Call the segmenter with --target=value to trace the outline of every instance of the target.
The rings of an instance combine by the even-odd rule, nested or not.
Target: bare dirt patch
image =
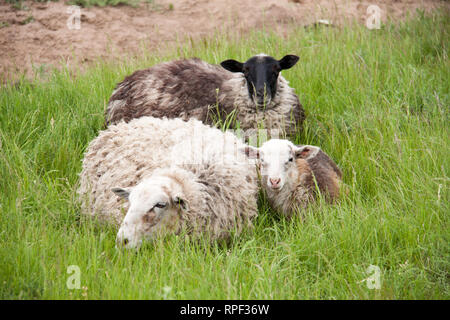
[[[428,11],[444,6],[450,8],[449,2],[437,0],[420,1],[416,0],[388,0],[366,1],[336,0],[332,1],[316,0],[242,0],[238,1],[226,0],[156,0],[151,4],[142,4],[135,8],[130,6],[81,8],[81,29],[71,29],[66,25],[71,14],[68,11],[69,6],[63,2],[38,3],[29,1],[25,3],[26,10],[19,10],[4,1],[0,0],[0,80],[16,78],[18,74],[24,73],[30,77],[38,70],[56,67],[63,61],[69,66],[78,63],[86,64],[97,59],[114,59],[130,53],[137,53],[142,46],[157,48],[159,44],[167,44],[186,37],[195,39],[213,34],[214,32],[231,30],[241,32],[264,26],[281,33],[293,24],[308,25],[325,18],[335,24],[340,24],[348,20],[355,20],[361,23],[366,22],[368,5],[375,4],[381,8],[381,20],[385,22],[387,18],[402,19],[410,12],[414,13],[418,8]]]

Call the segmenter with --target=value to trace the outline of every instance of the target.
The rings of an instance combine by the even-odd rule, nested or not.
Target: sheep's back
[[[194,173],[197,177],[197,182],[200,184],[205,195],[204,200],[203,212],[190,212],[191,218],[194,221],[206,214],[208,222],[203,222],[209,232],[216,238],[227,238],[232,230],[238,233],[244,228],[253,227],[252,221],[257,215],[257,204],[258,186],[256,173],[253,165],[249,166],[242,165],[242,163],[228,163],[224,164],[212,162],[195,165],[185,165],[184,168]]]
[[[327,154],[320,150],[318,154],[312,159],[308,159],[308,163],[313,173],[320,191],[324,193],[328,198],[332,202],[336,200],[339,196],[341,180],[342,180],[342,173],[335,163]]]
[[[194,118],[202,121],[206,121],[208,110],[207,105],[213,105],[217,103],[217,95],[216,90],[221,88],[223,82],[233,77],[233,74],[219,66],[209,64],[199,59],[195,58],[162,63],[145,70],[140,70],[125,78],[122,82],[118,84],[109,101],[106,113],[107,124],[114,124],[121,120],[129,121],[134,118],[146,116],[175,118],[180,117],[185,119]]]

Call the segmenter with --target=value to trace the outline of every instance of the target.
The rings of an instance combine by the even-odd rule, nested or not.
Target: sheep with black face
[[[213,65],[196,58],[173,61],[160,64],[144,70],[140,70],[125,78],[115,89],[110,98],[106,112],[106,125],[114,124],[122,120],[129,121],[134,118],[146,116],[189,119],[195,118],[207,124],[213,124],[219,119],[224,119],[232,114],[234,118],[233,125],[239,122],[241,130],[255,129],[261,124],[267,129],[280,129],[283,133],[292,134],[301,128],[305,115],[297,95],[280,73],[294,66],[299,58],[294,55],[287,55],[279,60],[264,54],[260,54],[249,59],[244,63],[234,60],[227,60],[218,65]]]

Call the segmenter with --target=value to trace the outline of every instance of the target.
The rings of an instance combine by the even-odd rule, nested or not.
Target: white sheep
[[[342,179],[342,175],[341,171],[333,161],[319,147],[307,145],[297,146],[287,140],[271,139],[258,148],[247,146],[241,149],[250,159],[258,159],[257,167],[260,173],[262,186],[266,192],[270,203],[274,209],[289,217],[294,213],[304,208],[317,197],[317,189],[328,201],[333,202],[339,197]]]
[[[161,233],[178,233],[183,230],[191,234],[209,234],[212,239],[225,238],[234,230],[239,233],[244,227],[252,227],[252,220],[257,214],[256,200],[258,191],[257,175],[252,164],[247,161],[240,161],[237,155],[242,154],[237,150],[244,145],[232,133],[224,133],[217,129],[207,126],[196,120],[184,121],[180,119],[163,119],[148,117],[143,117],[126,123],[121,122],[101,132],[88,146],[83,162],[78,192],[82,201],[82,211],[121,225],[117,237],[118,244],[130,248],[139,246],[144,239],[154,237]],[[129,200],[124,202],[121,198]]]
[[[233,60],[227,60],[218,65],[213,65],[196,58],[173,61],[160,64],[144,70],[140,70],[127,77],[117,85],[110,98],[105,116],[106,125],[117,123],[122,120],[129,121],[134,118],[146,116],[190,119],[195,118],[207,124],[216,124],[220,118],[224,123],[228,117],[233,128],[238,120],[241,129],[245,130],[258,128],[262,125],[267,129],[276,129],[291,135],[301,128],[305,116],[303,108],[299,101],[298,97],[285,79],[280,75],[281,70],[289,69],[296,64],[299,58],[294,55],[287,55],[279,60],[264,54],[260,54],[249,59],[244,63]]]

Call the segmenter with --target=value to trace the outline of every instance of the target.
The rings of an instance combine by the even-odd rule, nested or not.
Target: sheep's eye
[[[165,208],[167,205],[167,203],[161,202],[159,203],[158,203],[154,206],[157,208]]]
[[[293,157],[291,157],[291,159],[290,157],[286,163],[285,161],[285,165],[287,165],[291,162],[293,162]]]

